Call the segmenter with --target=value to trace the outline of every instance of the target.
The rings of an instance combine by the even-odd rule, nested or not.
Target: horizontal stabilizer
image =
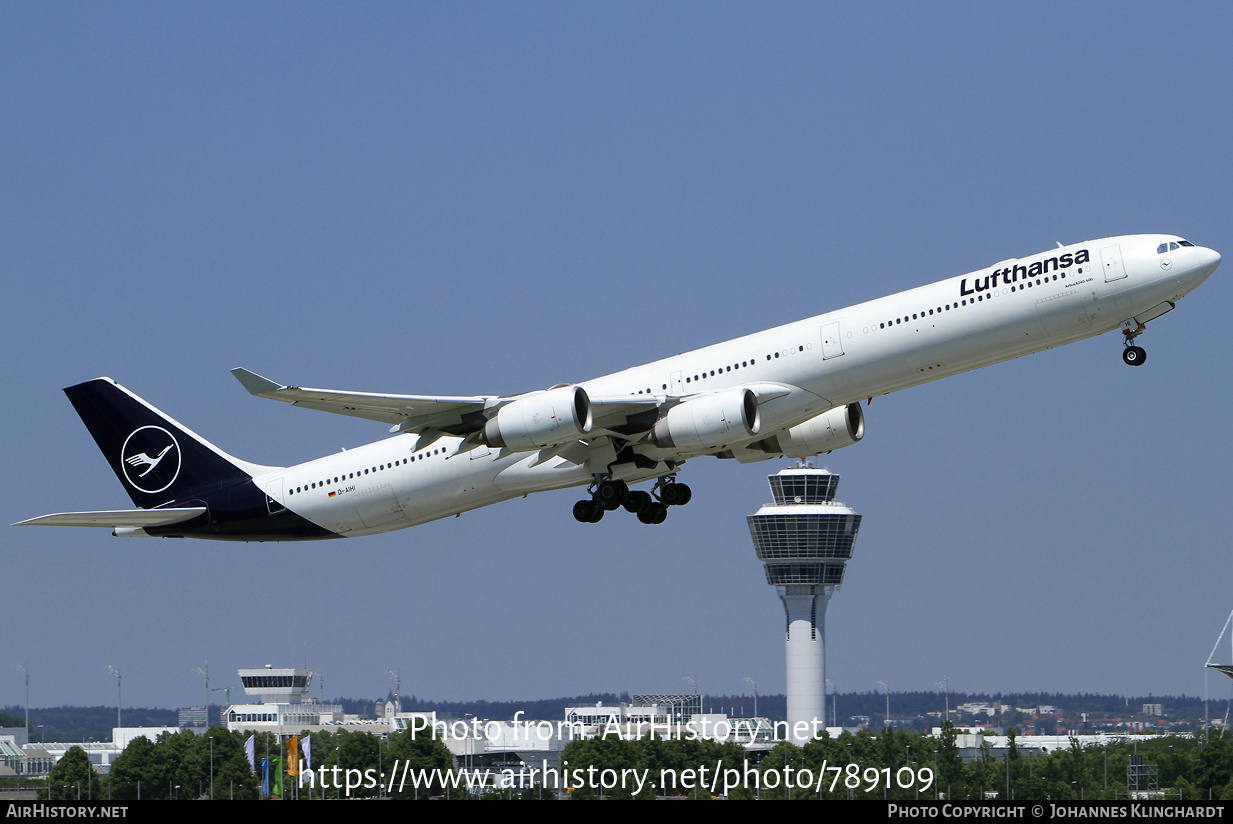
[[[170,525],[190,520],[206,512],[206,507],[184,507],[176,508],[98,511],[59,513],[46,515],[19,522],[13,525],[40,525],[102,527],[113,528],[140,528]]]

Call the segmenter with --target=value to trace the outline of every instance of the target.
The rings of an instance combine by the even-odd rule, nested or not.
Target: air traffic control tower
[[[834,499],[840,476],[803,462],[768,477],[774,500],[747,518],[758,559],[764,563],[767,583],[776,587],[786,613],[787,718],[791,739],[800,746],[826,725],[825,694],[825,611],[834,588],[840,585],[860,526],[861,516]]]

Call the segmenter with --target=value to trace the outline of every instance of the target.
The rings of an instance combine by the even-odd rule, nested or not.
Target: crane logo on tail
[[[178,443],[172,434],[162,427],[150,425],[138,428],[130,434],[123,445],[121,459],[125,476],[129,484],[142,492],[157,493],[166,489],[177,479],[181,465],[181,453]]]

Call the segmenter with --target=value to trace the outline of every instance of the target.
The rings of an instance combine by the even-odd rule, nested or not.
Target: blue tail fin
[[[139,507],[148,508],[204,494],[221,486],[250,479],[253,472],[262,468],[233,458],[108,378],[100,378],[64,389],[66,394],[134,503]]]

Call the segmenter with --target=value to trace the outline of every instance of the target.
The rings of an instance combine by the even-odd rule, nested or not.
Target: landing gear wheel
[[[599,483],[595,492],[595,501],[606,510],[615,510],[625,502],[629,494],[628,485],[623,481],[616,481],[606,480]]]
[[[594,506],[593,502],[589,500],[580,500],[574,504],[572,511],[576,520],[582,523],[587,523],[591,522]]]
[[[673,483],[664,484],[660,489],[660,500],[667,506],[682,506],[688,503],[692,497],[692,491],[686,484],[673,482]]]
[[[1126,346],[1123,352],[1123,359],[1126,364],[1132,366],[1140,366],[1146,361],[1146,352],[1142,347],[1134,346]]]
[[[632,514],[639,514],[655,502],[648,492],[640,490],[636,490],[629,493],[624,503],[624,509]]]
[[[689,503],[692,498],[692,491],[690,487],[683,483],[677,483],[673,485],[677,488],[677,501],[675,505],[679,506],[683,506]]]
[[[637,517],[642,523],[651,525],[663,523],[666,518],[667,512],[667,508],[663,503],[652,501],[649,505],[637,513]]]
[[[573,515],[577,521],[584,523],[596,523],[601,520],[605,511],[603,507],[596,502],[591,500],[582,500],[575,503],[573,507]]]

